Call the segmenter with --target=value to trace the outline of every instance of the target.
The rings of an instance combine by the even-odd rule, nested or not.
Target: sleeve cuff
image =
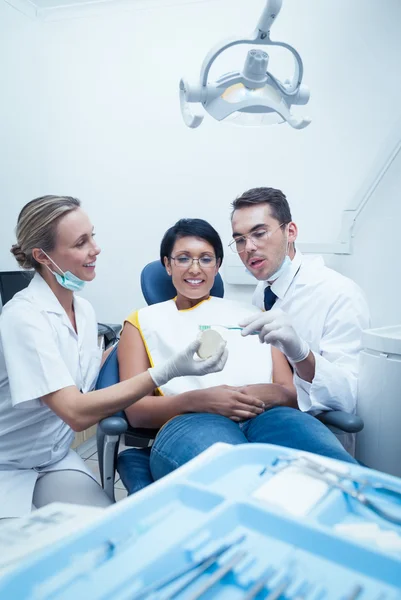
[[[324,410],[341,410],[351,413],[355,411],[356,394],[353,390],[352,380],[351,382],[352,374],[345,371],[334,364],[329,362],[323,357],[313,352],[316,360],[315,375],[311,383],[300,378],[296,372],[294,372],[294,382],[297,392],[298,403],[299,409],[305,412],[318,412]]]
[[[297,392],[297,397],[299,409],[304,412],[308,412],[312,407],[312,401],[310,396],[310,392],[312,387],[312,384],[301,379],[295,372],[294,375],[294,384],[296,388]]]
[[[312,383],[302,380],[295,371],[293,380],[297,391],[297,397],[299,409],[304,412],[311,412],[311,413],[330,410],[347,410],[336,398],[347,396],[347,391],[342,389],[341,386],[336,385],[333,375],[326,367],[326,360],[318,354],[313,352],[316,361],[315,374]],[[329,367],[334,366],[329,363]]]

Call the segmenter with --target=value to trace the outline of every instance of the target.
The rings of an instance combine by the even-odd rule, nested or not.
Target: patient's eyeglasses
[[[178,268],[185,269],[189,268],[196,261],[200,267],[205,269],[215,267],[217,263],[217,260],[215,256],[207,255],[202,256],[198,258],[194,258],[190,256],[186,255],[179,255],[174,257],[172,256],[170,257]]]
[[[262,227],[248,234],[236,237],[229,245],[232,251],[239,254],[245,251],[247,239],[249,238],[254,246],[259,247],[265,243],[275,232],[287,223],[282,223],[275,230],[270,230],[266,227]]]

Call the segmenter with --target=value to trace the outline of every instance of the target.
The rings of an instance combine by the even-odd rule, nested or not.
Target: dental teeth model
[[[201,332],[201,344],[197,352],[198,356],[202,359],[205,359],[210,357],[216,353],[221,343],[224,341],[221,335],[216,331],[212,329],[208,329]]]

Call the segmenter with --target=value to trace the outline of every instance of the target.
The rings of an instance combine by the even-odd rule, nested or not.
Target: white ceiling
[[[7,3],[26,16],[43,20],[58,20],[67,18],[71,18],[85,14],[98,14],[106,10],[119,7],[126,9],[146,9],[171,6],[183,4],[196,3],[208,0],[3,0]]]

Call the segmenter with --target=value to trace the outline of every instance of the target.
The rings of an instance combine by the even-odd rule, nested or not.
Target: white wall
[[[100,321],[120,321],[132,309],[143,305],[138,277],[143,264],[157,257],[159,240],[167,227],[183,216],[207,218],[221,233],[226,244],[229,239],[229,203],[246,188],[264,185],[280,187],[287,193],[304,242],[333,241],[338,233],[342,208],[355,193],[397,118],[394,112],[401,90],[399,71],[401,2],[386,0],[380,13],[374,0],[304,0],[286,0],[272,36],[293,44],[301,53],[305,66],[305,81],[313,91],[310,104],[297,110],[313,116],[313,124],[299,133],[286,126],[245,130],[231,127],[206,119],[198,130],[187,130],[180,117],[177,87],[182,75],[195,80],[205,54],[217,41],[232,34],[252,31],[265,0],[219,0],[151,10],[112,10],[99,16],[44,23],[25,18],[0,1],[0,55],[2,76],[0,173],[1,205],[0,232],[0,269],[15,268],[9,251],[18,212],[24,203],[41,193],[70,194],[81,198],[95,225],[102,252],[96,280],[84,293],[93,302]],[[386,228],[381,208],[385,197],[390,215],[399,209],[396,190],[399,177],[395,174],[390,197],[383,182],[358,234],[355,256],[335,263],[360,282],[369,295],[377,323],[400,321],[396,310],[381,312],[379,296],[395,297],[401,292],[397,278],[386,277],[379,294],[370,277],[361,278],[361,266],[388,261],[395,267],[398,241],[393,233],[386,236],[386,243],[370,243],[378,226]],[[218,74],[241,66],[246,52],[237,48],[221,59],[213,74]],[[289,62],[282,55],[272,56],[270,68],[282,78]],[[230,286],[228,294],[250,295],[248,288],[235,289]]]
[[[39,91],[44,88],[43,75],[39,63],[40,49],[37,25],[1,1],[0,6],[0,71],[1,75],[0,118],[0,269],[11,268],[15,263],[8,251],[14,240],[13,231],[16,224],[16,216],[23,203],[45,187],[43,176],[45,166],[43,150],[46,144],[41,135],[42,127],[42,103]]]
[[[360,285],[367,295],[371,312],[373,326],[377,327],[401,323],[401,293],[400,240],[399,231],[401,219],[401,152],[394,162],[357,223],[353,245],[353,253],[349,256],[336,257],[332,261],[332,266],[341,272],[351,277]]]

